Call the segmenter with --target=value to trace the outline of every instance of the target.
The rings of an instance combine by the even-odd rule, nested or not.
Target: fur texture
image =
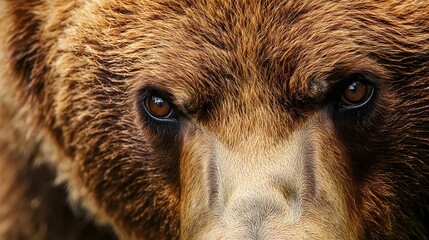
[[[188,1],[158,0],[154,1],[100,0],[87,1],[1,0],[0,48],[0,239],[105,239],[118,237],[126,239],[428,239],[429,212],[429,5],[427,1],[262,1],[239,0]],[[374,95],[366,105],[353,110],[338,110],[338,100],[344,85],[357,75],[374,85]],[[153,93],[170,101],[176,114],[166,122],[153,119],[145,110],[144,102]]]

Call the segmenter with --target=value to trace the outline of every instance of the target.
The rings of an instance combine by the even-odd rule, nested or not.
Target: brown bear
[[[309,239],[428,239],[429,207],[429,2],[416,0],[371,1],[217,0],[192,1],[188,0],[94,0],[90,1],[0,0],[0,239]]]

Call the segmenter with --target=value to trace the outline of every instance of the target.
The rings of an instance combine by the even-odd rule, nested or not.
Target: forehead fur
[[[265,1],[154,1],[150,3],[99,1],[87,4],[86,11],[75,13],[76,27],[71,29],[71,35],[78,36],[75,52],[88,52],[98,68],[107,69],[99,74],[104,78],[108,77],[122,79],[132,76],[134,80],[133,89],[152,87],[169,93],[176,104],[186,113],[194,114],[202,120],[214,120],[219,123],[219,118],[234,115],[249,115],[249,125],[255,119],[261,120],[259,126],[267,125],[260,116],[267,115],[284,123],[277,127],[269,126],[265,129],[274,134],[292,127],[292,119],[299,119],[304,113],[296,107],[296,103],[309,103],[315,105],[324,98],[332,85],[355,72],[371,75],[382,81],[390,74],[405,70],[395,65],[386,64],[386,60],[399,62],[402,58],[395,53],[405,49],[412,55],[421,49],[418,31],[406,22],[421,21],[426,17],[419,12],[407,12],[407,19],[397,20],[393,14],[399,9],[407,9],[405,3],[397,2],[374,3],[370,1],[361,1],[354,3],[347,1],[330,2],[320,1],[301,2],[285,1],[273,3]],[[96,19],[86,17],[91,11],[97,11]],[[99,32],[92,31],[94,26],[104,30]],[[411,72],[420,66],[416,65],[407,69]],[[259,111],[251,113],[249,107]],[[233,120],[224,120],[225,124]]]

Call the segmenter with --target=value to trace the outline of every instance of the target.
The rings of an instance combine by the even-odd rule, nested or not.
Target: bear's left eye
[[[368,81],[361,77],[354,77],[347,82],[342,89],[341,95],[339,101],[339,106],[344,109],[348,109],[360,107],[366,104],[372,97],[374,88],[372,83]]]
[[[148,114],[152,117],[158,120],[164,120],[168,119],[172,116],[173,112],[173,109],[170,102],[162,97],[161,97],[157,95],[149,95],[145,100],[145,109]]]

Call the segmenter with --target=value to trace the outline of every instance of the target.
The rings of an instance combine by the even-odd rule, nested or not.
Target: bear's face
[[[56,163],[69,184],[71,197],[82,200],[83,204],[102,221],[112,224],[121,237],[133,239],[147,238],[220,239],[298,239],[302,238],[343,239],[421,236],[425,234],[423,225],[428,209],[428,148],[429,30],[428,3],[417,6],[365,3],[269,1],[153,1],[102,1],[75,4],[60,33],[49,47],[43,62],[47,65],[42,91],[37,92],[41,104],[46,106],[46,124],[68,158]]]

